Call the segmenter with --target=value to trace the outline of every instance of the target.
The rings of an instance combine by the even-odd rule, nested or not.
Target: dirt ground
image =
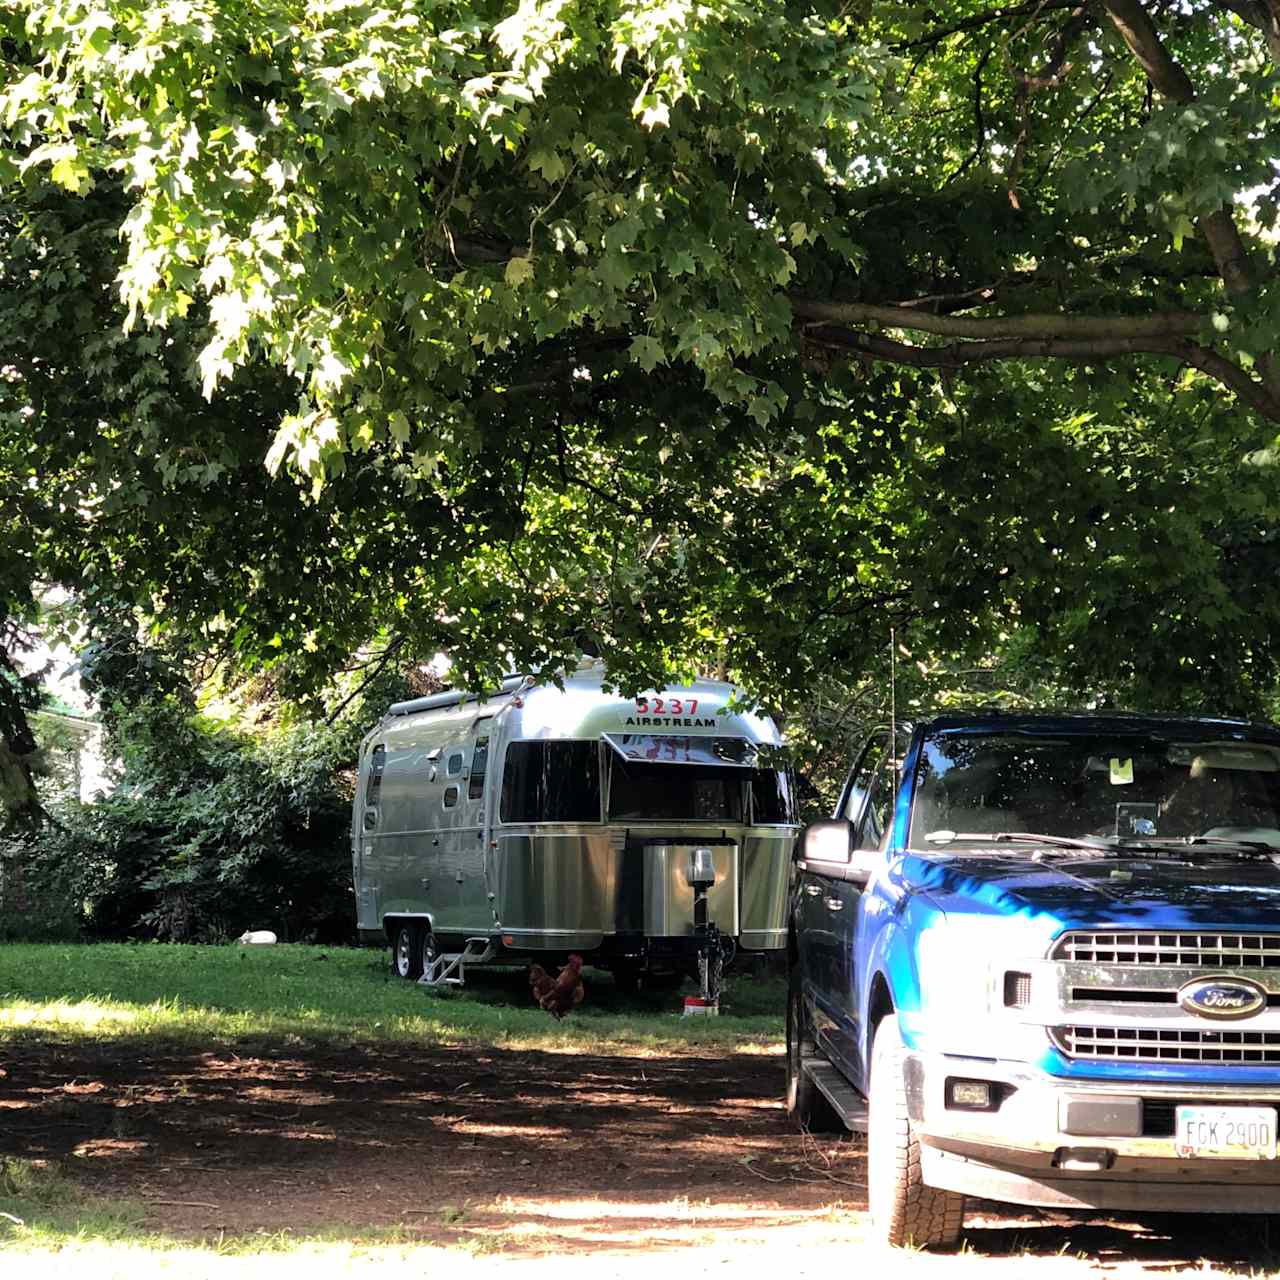
[[[188,1237],[400,1228],[414,1241],[461,1250],[460,1261],[558,1258],[558,1276],[575,1260],[611,1275],[653,1270],[656,1251],[671,1251],[682,1276],[742,1270],[796,1276],[832,1272],[827,1252],[866,1246],[864,1149],[857,1139],[815,1141],[789,1129],[780,1103],[784,1064],[773,1055],[637,1057],[460,1049],[302,1049],[242,1057],[226,1051],[150,1051],[22,1044],[0,1050],[0,1154],[60,1161],[86,1191],[144,1203],[149,1228]],[[1187,1269],[1246,1275],[1274,1267],[1266,1222],[1186,1217],[1177,1222],[1112,1223],[980,1208],[970,1216],[961,1253],[950,1258],[897,1255],[895,1266],[1002,1269],[1021,1276],[1030,1254],[1042,1260],[1041,1271],[1168,1275]]]

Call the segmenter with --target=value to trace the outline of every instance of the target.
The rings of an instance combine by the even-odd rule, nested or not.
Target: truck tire
[[[788,1116],[797,1127],[816,1133],[842,1132],[844,1126],[837,1112],[802,1067],[803,1058],[815,1055],[817,1051],[802,996],[800,969],[793,965],[788,974],[787,1035],[787,1079],[786,1108]]]
[[[420,977],[422,973],[421,926],[412,922],[403,922],[394,933],[392,944],[392,968],[394,975],[402,979],[413,981]]]
[[[868,1192],[874,1232],[887,1245],[923,1248],[955,1245],[963,1223],[964,1196],[927,1186],[922,1179],[919,1141],[908,1114],[903,1060],[904,1051],[895,1015],[889,1014],[881,1021],[875,1033],[871,1063],[868,1148]]]

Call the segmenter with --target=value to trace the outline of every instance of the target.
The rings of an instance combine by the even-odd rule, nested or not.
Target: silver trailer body
[[[454,692],[396,705],[363,743],[352,827],[353,865],[359,928],[364,937],[411,937],[450,951],[488,939],[493,954],[584,953],[599,963],[648,967],[688,954],[693,943],[693,891],[685,877],[692,848],[710,847],[717,875],[709,900],[711,920],[741,947],[762,952],[784,948],[791,848],[797,831],[789,775],[773,751],[781,741],[770,718],[726,710],[736,689],[714,681],[629,699],[603,691],[599,664],[566,676],[562,687],[514,679],[483,702]]]

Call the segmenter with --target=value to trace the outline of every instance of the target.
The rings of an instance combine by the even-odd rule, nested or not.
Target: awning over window
[[[751,769],[759,765],[759,747],[745,738],[710,736],[606,734],[602,735],[607,744],[626,761],[640,763],[709,766]]]

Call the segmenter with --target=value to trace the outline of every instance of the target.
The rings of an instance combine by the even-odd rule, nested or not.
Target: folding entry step
[[[847,1128],[852,1132],[866,1134],[868,1127],[868,1112],[866,1099],[829,1063],[819,1058],[804,1058],[801,1067],[831,1104]]]
[[[488,937],[468,938],[461,953],[442,953],[435,956],[424,968],[424,973],[417,984],[429,987],[448,985],[462,986],[465,981],[465,964],[484,964],[493,959],[496,949]]]

